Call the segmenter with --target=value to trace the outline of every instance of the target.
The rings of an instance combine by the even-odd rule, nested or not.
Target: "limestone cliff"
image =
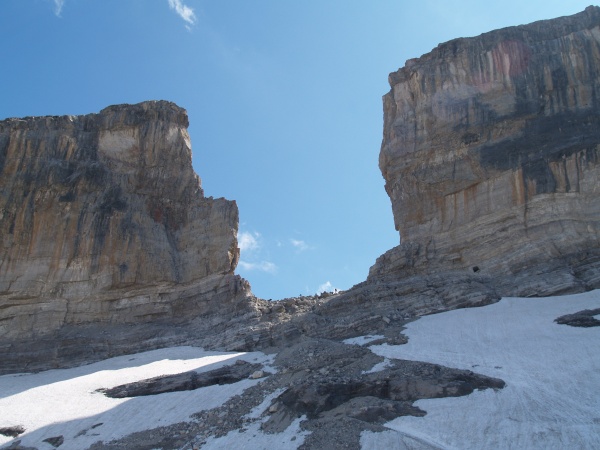
[[[0,374],[72,364],[176,343],[239,351],[292,344],[304,338],[335,339],[377,333],[398,344],[401,326],[418,316],[451,309],[492,303],[504,295],[548,295],[600,287],[600,159],[600,8],[591,7],[581,14],[492,32],[443,44],[390,76],[391,92],[384,97],[384,137],[379,161],[403,243],[378,258],[366,281],[345,292],[326,297],[302,297],[271,303],[252,297],[247,283],[232,273],[238,260],[236,203],[204,197],[198,179],[191,169],[186,112],[167,101],[117,106],[87,116],[8,119],[0,124]]]
[[[233,274],[238,258],[237,240],[238,212],[235,202],[204,197],[200,182],[191,165],[191,150],[186,111],[172,103],[160,101],[108,107],[99,113],[82,116],[36,117],[3,120],[0,126],[0,339],[26,338],[50,332],[66,325],[93,323],[138,323],[163,319],[178,320],[226,307],[236,296],[249,292],[248,285]]]
[[[570,268],[557,277],[554,288],[528,292],[539,295],[578,285],[581,290],[599,283],[599,273],[585,269],[590,261],[597,261],[600,244],[600,13],[599,7],[591,7],[576,15],[493,31],[477,37],[458,39],[442,44],[421,58],[408,60],[405,67],[389,75],[391,90],[384,98],[384,134],[380,157],[380,166],[392,204],[396,227],[400,233],[402,245],[382,256],[371,270],[371,279],[392,273],[405,275],[434,270],[465,270],[496,277],[517,275],[540,264],[558,264]]]

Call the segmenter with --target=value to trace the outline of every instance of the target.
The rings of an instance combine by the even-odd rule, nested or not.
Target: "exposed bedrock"
[[[238,360],[235,364],[222,367],[205,372],[190,371],[182,373],[170,375],[165,375],[130,383],[123,384],[112,388],[104,388],[97,390],[106,396],[112,398],[123,398],[156,395],[163,393],[186,391],[214,385],[232,384],[244,379],[249,378],[256,373],[256,378],[260,378],[264,376],[264,372],[260,371],[263,365],[257,364],[252,364],[242,360]]]
[[[176,323],[215,312],[227,313],[239,308],[250,294],[249,285],[233,273],[239,257],[237,245],[238,210],[234,201],[205,197],[191,163],[191,150],[186,111],[170,102],[152,101],[133,105],[110,106],[99,113],[82,116],[36,117],[0,121],[0,327],[1,351],[11,353],[9,342],[41,342],[38,338],[66,327],[90,324],[136,324],[159,321]]]
[[[468,271],[496,278],[502,294],[542,295],[599,286],[600,173],[600,7],[588,7],[584,12],[571,16],[493,31],[473,38],[458,39],[442,44],[422,57],[407,61],[405,67],[389,75],[391,90],[384,98],[384,133],[380,156],[380,166],[392,204],[396,227],[400,233],[402,244],[382,256],[371,270],[371,278],[446,270]],[[525,274],[538,278],[538,288],[529,286],[524,292],[510,276]],[[539,276],[549,272],[554,274],[539,281]]]
[[[564,315],[557,318],[555,322],[559,324],[569,325],[575,327],[581,327],[586,328],[600,326],[600,320],[596,317],[600,317],[600,307],[592,310],[584,310],[571,314]]]

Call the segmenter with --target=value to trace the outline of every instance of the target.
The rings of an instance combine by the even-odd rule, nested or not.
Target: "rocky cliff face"
[[[145,102],[135,105],[110,106],[99,113],[82,116],[36,117],[3,120],[0,126],[0,339],[25,339],[71,325],[91,323],[139,323],[164,319],[179,320],[227,307],[236,297],[248,295],[249,287],[233,274],[238,258],[237,240],[238,212],[235,202],[204,197],[199,178],[192,169],[190,140],[187,132],[188,120],[185,110],[170,102]]]
[[[548,294],[577,284],[582,290],[599,282],[598,272],[588,270],[590,261],[596,262],[600,245],[600,40],[600,7],[590,7],[577,15],[494,31],[474,38],[458,39],[443,44],[420,58],[407,61],[405,67],[389,76],[391,90],[384,98],[384,134],[380,157],[380,166],[392,204],[396,227],[400,232],[402,245],[384,255],[371,270],[371,279],[393,273],[406,275],[440,269],[466,271],[499,278],[519,274],[541,264],[552,264],[570,268],[556,278],[555,287],[530,294]]]
[[[600,8],[592,7],[574,16],[491,32],[475,38],[450,41],[389,76],[392,89],[384,98],[385,124],[380,163],[403,244],[382,255],[371,269],[368,280],[343,293],[325,298],[296,298],[273,303],[253,298],[247,283],[233,274],[238,256],[236,239],[237,211],[234,202],[203,197],[197,177],[191,169],[186,112],[167,101],[116,106],[88,116],[9,119],[0,123],[0,373],[72,364],[145,349],[178,344],[236,350],[293,345],[304,338],[341,339],[362,334],[381,334],[396,343],[403,324],[419,316],[447,310],[491,303],[506,295],[549,295],[600,287],[600,190],[598,157],[600,140]]]

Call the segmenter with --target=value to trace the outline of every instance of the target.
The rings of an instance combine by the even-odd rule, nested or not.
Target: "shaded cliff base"
[[[412,246],[400,246],[381,256],[372,268],[368,279],[347,291],[319,296],[290,298],[275,302],[258,299],[251,294],[245,281],[233,275],[228,276],[247,289],[241,289],[234,300],[221,298],[211,293],[211,302],[203,302],[194,289],[179,299],[182,313],[176,321],[169,315],[148,323],[132,324],[96,323],[64,326],[57,331],[26,340],[4,340],[0,346],[1,373],[34,371],[82,364],[124,354],[176,345],[194,345],[213,350],[240,351],[264,350],[273,351],[312,338],[338,341],[366,334],[381,334],[381,343],[402,344],[402,329],[408,323],[422,316],[455,309],[488,305],[508,296],[535,297],[578,293],[600,288],[600,249],[595,249],[542,262],[509,275],[497,276],[486,272],[485,268],[445,271],[433,262],[428,263],[419,249]]]
[[[392,344],[402,343],[401,330],[405,324],[420,316],[446,310],[493,303],[501,298],[484,277],[470,274],[450,273],[427,276],[413,276],[405,278],[371,279],[341,293],[321,296],[290,298],[275,302],[258,299],[245,292],[235,302],[223,303],[220,312],[206,306],[206,313],[173,321],[170,317],[139,324],[94,323],[64,326],[58,330],[28,339],[4,340],[0,347],[1,373],[34,371],[82,364],[124,354],[176,345],[196,345],[208,349],[234,351],[249,351],[259,349],[270,351],[298,343],[307,338],[340,340],[366,334],[383,334],[383,340]],[[190,313],[198,310],[190,303]]]
[[[426,245],[410,243],[400,245],[388,251],[378,258],[375,264],[371,267],[367,283],[391,283],[395,279],[404,279],[412,277],[426,277],[447,276],[452,273],[484,285],[498,296],[540,297],[589,291],[600,286],[600,248],[590,247],[584,250],[567,251],[559,252],[556,247],[548,247],[547,252],[555,255],[538,256],[511,264],[508,260],[502,270],[497,270],[498,262],[502,258],[496,257],[491,269],[484,260],[480,265],[473,264],[469,267],[462,267],[463,263],[440,255]],[[456,265],[454,270],[448,269]]]

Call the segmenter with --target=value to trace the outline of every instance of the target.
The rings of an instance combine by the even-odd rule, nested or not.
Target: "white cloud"
[[[320,294],[324,292],[336,292],[339,290],[338,289],[334,287],[330,281],[326,281],[326,282],[320,285],[317,291],[317,294]]]
[[[55,7],[54,10],[56,16],[59,17],[61,16],[61,12],[64,5],[65,4],[65,0],[54,0]]]
[[[242,259],[237,263],[239,268],[246,271],[258,271],[273,274],[277,272],[278,268],[275,264],[267,260],[262,256],[263,250],[262,235],[256,232],[241,231],[238,235],[238,246],[240,249]]]
[[[291,244],[299,251],[303,251],[309,249],[309,247],[307,243],[301,240],[291,239],[290,240]]]
[[[238,238],[238,246],[241,252],[250,252],[259,249],[260,245],[258,241],[260,234],[256,232],[253,233],[249,232],[240,232]]]
[[[247,271],[260,271],[273,274],[277,272],[277,266],[273,263],[268,261],[252,262],[248,262],[241,260],[239,262],[239,266],[243,269]]]
[[[183,3],[182,0],[168,0],[169,5],[171,9],[175,10],[176,13],[187,23],[186,28],[190,29],[189,25],[194,25],[196,21],[196,16],[193,9]]]

